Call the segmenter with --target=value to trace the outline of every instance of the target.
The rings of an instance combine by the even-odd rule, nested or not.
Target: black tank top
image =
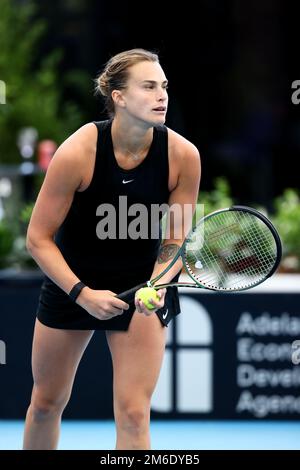
[[[67,263],[79,278],[87,282],[95,278],[115,278],[129,271],[136,272],[137,278],[142,276],[143,270],[148,269],[156,260],[161,240],[148,215],[147,223],[144,216],[140,218],[140,212],[135,212],[135,204],[142,204],[151,215],[151,208],[168,203],[169,196],[168,183],[169,174],[168,155],[168,135],[166,126],[154,127],[152,144],[146,157],[135,169],[125,170],[119,167],[114,154],[111,133],[112,120],[94,123],[98,130],[97,149],[93,176],[89,186],[84,192],[76,192],[70,209],[63,223],[56,234],[55,240]],[[112,208],[115,208],[114,226],[110,222],[110,226],[116,238],[99,239],[99,228],[108,228],[106,207],[113,215]],[[124,234],[124,224],[122,224],[123,233],[119,232],[120,226],[119,221],[120,217],[127,222],[128,228],[137,228],[136,232],[142,232],[141,237],[133,239]],[[130,207],[133,211],[130,216],[127,212]],[[137,216],[143,227],[139,226]]]

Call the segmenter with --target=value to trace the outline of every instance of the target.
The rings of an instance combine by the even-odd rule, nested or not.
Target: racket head
[[[281,260],[282,250],[280,238],[274,226],[265,216],[255,209],[244,206],[232,206],[232,207],[216,211],[202,218],[190,233],[184,244],[182,255],[184,267],[189,275],[199,287],[220,291],[239,291],[249,289],[263,282],[275,272]]]

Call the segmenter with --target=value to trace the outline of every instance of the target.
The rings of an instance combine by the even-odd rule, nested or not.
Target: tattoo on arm
[[[161,247],[159,252],[157,262],[158,260],[158,264],[162,264],[174,258],[180,248],[180,246],[176,244],[169,244]]]

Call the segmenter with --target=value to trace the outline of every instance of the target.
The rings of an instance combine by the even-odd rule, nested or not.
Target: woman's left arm
[[[178,252],[192,225],[193,213],[194,213],[199,191],[201,172],[200,156],[196,147],[186,140],[177,142],[173,163],[178,166],[177,175],[177,183],[170,193],[168,204],[169,208],[167,218],[166,230],[164,240],[160,248],[158,256],[151,277],[152,280],[167,267]],[[183,267],[180,258],[169,271],[159,279],[158,283],[169,283]],[[164,300],[166,289],[162,289],[158,291],[161,300],[153,303],[157,308],[161,308],[164,304]],[[135,303],[137,308],[141,313],[150,314],[152,311],[147,310],[143,303],[136,299]]]
[[[171,191],[168,204],[169,208],[164,240],[160,248],[157,260],[155,264],[151,278],[155,277],[167,267],[180,248],[191,228],[199,191],[201,172],[200,156],[198,151],[195,146],[190,143],[185,141],[182,146],[179,167],[177,183],[173,190]],[[171,281],[180,270],[182,266],[180,259],[159,281],[159,283],[166,283]]]

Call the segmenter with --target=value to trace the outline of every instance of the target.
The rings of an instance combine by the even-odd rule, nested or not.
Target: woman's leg
[[[124,332],[106,331],[107,337],[112,357],[114,376],[114,411],[117,429],[116,449],[150,449],[150,401],[158,379],[165,348],[166,332],[156,314],[147,317],[142,314],[135,312],[131,321],[128,331]]]
[[[93,335],[93,331],[75,330],[62,330],[47,327],[36,320],[33,343],[32,364],[34,383],[30,405],[27,412],[24,437],[24,449],[55,449],[58,441],[61,416],[70,396],[75,375],[78,365],[85,349]]]

